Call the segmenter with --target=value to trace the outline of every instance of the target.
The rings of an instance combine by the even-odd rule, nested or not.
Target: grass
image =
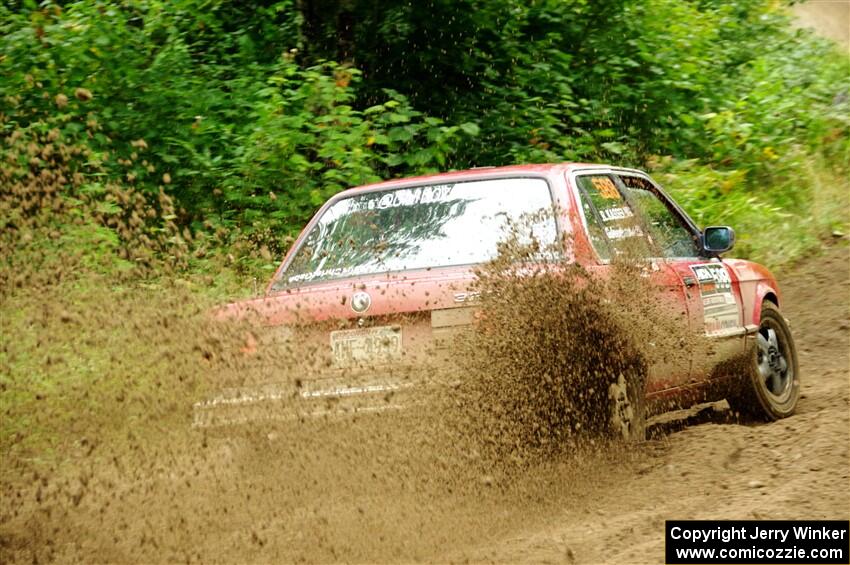
[[[203,276],[138,284],[116,281],[104,275],[90,273],[50,286],[27,288],[4,298],[0,313],[0,412],[0,451],[4,460],[24,461],[36,468],[59,461],[82,440],[91,444],[108,443],[131,434],[142,436],[177,427],[185,429],[190,421],[191,403],[204,385],[209,363],[204,356],[208,341],[206,312],[221,299],[225,285],[207,285]]]
[[[741,185],[745,182],[738,171],[720,171],[691,163],[678,163],[654,175],[663,184],[700,226],[729,225],[736,230],[737,246],[727,255],[753,260],[774,269],[786,268],[804,258],[824,241],[847,234],[850,223],[850,180],[846,172],[832,167],[823,157],[807,155],[796,157],[777,175],[754,187]]]

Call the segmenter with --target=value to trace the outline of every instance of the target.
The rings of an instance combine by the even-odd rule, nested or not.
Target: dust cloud
[[[621,261],[608,281],[600,281],[581,270],[532,261],[535,250],[508,240],[499,257],[478,272],[476,322],[454,339],[447,359],[427,356],[403,372],[405,386],[367,400],[322,394],[315,384],[328,366],[327,352],[308,337],[335,324],[295,323],[292,330],[260,328],[249,318],[222,320],[211,300],[179,277],[146,277],[144,269],[167,269],[157,255],[132,252],[151,225],[134,221],[134,210],[149,200],[129,193],[110,214],[126,233],[121,239],[122,258],[137,259],[125,273],[102,273],[86,256],[62,253],[60,220],[72,212],[58,205],[23,207],[4,252],[2,338],[2,466],[0,478],[0,556],[3,561],[428,561],[456,548],[499,537],[556,509],[586,511],[588,495],[605,489],[644,457],[608,427],[611,411],[610,386],[625,378],[633,391],[642,386],[647,366],[662,349],[666,312],[658,308],[636,262]],[[53,198],[42,181],[18,188],[26,198]],[[153,221],[171,215],[167,201],[160,201]],[[165,255],[171,266],[182,251]]]
[[[241,561],[428,560],[447,548],[467,544],[522,521],[527,509],[555,503],[559,493],[586,486],[600,465],[616,464],[603,449],[537,459],[533,478],[525,480],[492,458],[489,434],[481,436],[481,425],[492,417],[479,415],[463,385],[451,404],[446,391],[458,389],[433,384],[409,395],[407,408],[366,414],[336,413],[330,400],[323,415],[311,414],[279,421],[269,418],[240,425],[197,427],[193,405],[217,393],[221,386],[253,381],[238,351],[244,328],[224,330],[180,287],[165,285],[156,291],[111,292],[108,305],[99,291],[94,296],[44,289],[36,295],[20,292],[6,298],[15,318],[3,316],[4,370],[12,369],[4,382],[3,460],[0,523],[0,554],[4,561]],[[292,375],[309,375],[309,362],[275,354],[272,359],[252,359],[251,371],[266,361]],[[287,402],[296,403],[296,378],[290,396],[266,410],[286,411]],[[442,416],[453,407],[469,426],[456,426],[459,418]],[[514,430],[531,424],[524,416]],[[484,401],[496,400],[491,389]]]

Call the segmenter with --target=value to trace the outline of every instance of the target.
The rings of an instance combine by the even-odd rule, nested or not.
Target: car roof
[[[499,178],[528,175],[537,176],[550,176],[579,169],[592,168],[619,168],[611,165],[601,164],[564,162],[564,163],[532,164],[492,167],[477,167],[465,170],[412,177],[401,178],[350,188],[338,194],[344,194],[364,190],[387,189],[451,181],[456,182],[475,179]]]

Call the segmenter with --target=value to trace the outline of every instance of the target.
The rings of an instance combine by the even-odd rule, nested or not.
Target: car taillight
[[[244,345],[240,349],[240,353],[247,355],[254,355],[257,351],[257,339],[253,332],[248,331],[250,332],[246,332],[245,337]]]
[[[246,332],[243,346],[240,350],[241,353],[248,355],[253,355],[261,348],[284,344],[290,341],[293,335],[293,329],[289,326],[282,325],[259,328],[253,331]]]

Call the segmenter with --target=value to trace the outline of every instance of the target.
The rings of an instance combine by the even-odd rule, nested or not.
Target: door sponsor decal
[[[605,233],[608,238],[612,240],[616,240],[634,237],[642,237],[643,233],[640,226],[628,226],[630,227],[612,228],[605,227]]]
[[[733,332],[739,329],[739,308],[732,287],[732,281],[724,265],[717,263],[692,265],[691,268],[699,284],[703,307],[706,335],[715,336]]]

